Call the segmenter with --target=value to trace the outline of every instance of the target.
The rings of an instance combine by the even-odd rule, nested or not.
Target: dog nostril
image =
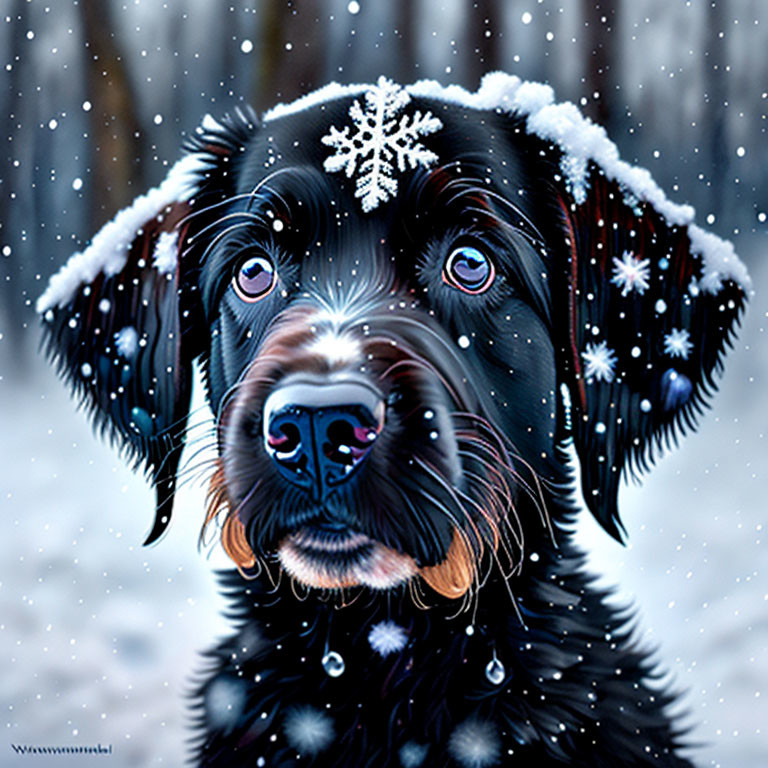
[[[283,422],[275,432],[271,428],[266,436],[266,445],[277,453],[284,455],[289,455],[294,453],[301,447],[301,438],[299,429],[295,424]]]
[[[330,460],[343,465],[351,470],[368,452],[379,435],[379,430],[373,427],[353,423],[345,419],[338,419],[331,422],[327,428],[326,433],[327,440],[323,445],[323,453]]]

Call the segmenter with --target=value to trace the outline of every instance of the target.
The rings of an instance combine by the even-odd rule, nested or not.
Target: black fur
[[[242,530],[240,571],[221,575],[238,632],[213,650],[196,694],[197,760],[204,766],[436,767],[458,765],[689,766],[679,752],[681,733],[664,714],[672,696],[654,683],[652,665],[631,640],[626,615],[606,606],[602,593],[591,587],[571,538],[573,476],[564,449],[571,443],[580,459],[585,502],[608,533],[621,537],[616,498],[621,474],[646,465],[677,428],[693,427],[745,300],[743,289],[729,279],[710,292],[690,288],[703,271],[685,228],[675,226],[591,166],[586,200],[577,203],[561,172],[561,150],[526,132],[523,118],[415,97],[404,113],[432,112],[443,126],[421,140],[439,159],[431,166],[399,171],[395,197],[364,213],[350,179],[323,170],[329,126],[348,126],[351,98],[344,97],[260,125],[252,113],[237,114],[201,134],[187,149],[205,161],[192,199],[172,205],[137,234],[122,272],[97,278],[46,318],[51,351],[104,426],[149,470],[158,488],[158,517],[149,539],[158,538],[167,523],[187,417],[192,360],[202,359],[223,465],[213,498],[229,509],[229,532]],[[374,381],[386,400],[386,424],[364,464],[327,498],[319,499],[286,482],[263,447],[262,411],[266,398],[297,370],[327,372],[306,345],[333,325],[322,313],[345,307],[335,329],[363,350],[355,363],[324,364]],[[407,558],[419,572],[386,590],[350,585],[334,589],[311,588],[280,568],[274,553],[296,531],[330,526],[366,537],[365,551],[327,555],[327,573],[345,574],[378,544]],[[492,263],[496,278],[484,292],[469,294],[445,281],[446,258],[462,244],[481,250]],[[243,257],[261,253],[276,266],[277,283],[262,300],[246,304],[231,284]],[[458,536],[474,567],[472,584],[453,598],[430,588],[426,572],[451,560]],[[649,259],[648,289],[624,294],[612,281],[613,260],[626,252]],[[583,352],[592,341],[606,340],[617,359],[612,380],[585,380]],[[179,263],[174,275],[159,277],[150,259],[159,231],[179,232]],[[373,625],[392,620],[408,634],[405,648],[382,658],[367,641]],[[112,335],[129,322],[147,342],[129,362],[114,352]],[[303,752],[290,723],[308,707],[323,736]],[[687,357],[665,356],[664,336],[686,328],[694,345]],[[330,677],[320,661],[330,650],[344,657],[344,674]],[[504,667],[494,682],[485,671],[494,658]],[[137,426],[135,408],[153,417]],[[462,737],[481,751],[461,752]],[[109,312],[95,310],[102,298],[110,299]]]

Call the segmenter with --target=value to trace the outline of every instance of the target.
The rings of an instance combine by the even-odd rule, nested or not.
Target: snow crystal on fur
[[[244,681],[230,677],[220,677],[213,680],[205,692],[204,701],[206,716],[211,728],[229,730],[235,725],[239,718],[246,700],[246,693]]]
[[[313,755],[325,750],[331,743],[335,736],[333,724],[333,720],[327,715],[312,707],[308,706],[291,710],[286,716],[284,724],[284,730],[287,740],[298,752]]]
[[[178,232],[175,231],[171,232],[162,232],[158,237],[153,254],[153,266],[162,274],[169,274],[175,272],[178,260]]]
[[[358,96],[374,87],[370,84],[358,84],[342,85],[334,81],[325,86],[304,96],[288,104],[277,104],[263,115],[263,121],[267,122],[309,109],[322,103],[342,98],[348,96]]]
[[[411,741],[404,744],[399,751],[399,757],[402,768],[420,768],[424,763],[428,750],[428,746]]]
[[[406,630],[402,627],[394,622],[389,620],[377,623],[372,627],[368,637],[369,643],[373,649],[383,657],[395,652],[402,650],[405,646],[408,638]]]
[[[500,753],[500,742],[494,726],[490,723],[477,720],[470,720],[464,722],[455,729],[449,740],[448,750],[457,762],[464,768],[485,768],[494,764],[498,760]]]
[[[138,348],[138,342],[139,338],[138,333],[134,327],[130,326],[126,326],[115,334],[115,345],[118,352],[122,357],[130,360],[135,356]]]
[[[197,179],[206,166],[199,155],[190,153],[177,162],[160,185],[134,200],[130,206],[120,212],[96,234],[86,249],[73,255],[51,279],[46,290],[36,303],[36,311],[42,315],[49,309],[65,306],[73,297],[79,286],[92,282],[101,272],[110,277],[120,272],[125,265],[129,248],[141,228],[149,221],[162,214],[169,205],[189,199],[194,193]]]

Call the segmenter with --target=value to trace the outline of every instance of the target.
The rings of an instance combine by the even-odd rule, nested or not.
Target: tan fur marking
[[[435,592],[449,599],[456,599],[462,597],[468,592],[476,578],[475,556],[465,539],[460,533],[455,531],[452,540],[446,559],[440,564],[423,568],[419,572],[421,577]]]

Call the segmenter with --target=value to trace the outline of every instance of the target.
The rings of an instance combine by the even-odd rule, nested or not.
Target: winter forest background
[[[765,343],[768,212],[768,3],[754,0],[326,0],[0,0],[0,140],[0,708],[6,739],[0,746],[0,765],[36,765],[35,758],[15,756],[9,744],[113,745],[109,766],[181,765],[186,734],[183,696],[203,649],[227,629],[211,571],[227,563],[216,549],[196,551],[204,486],[189,483],[178,500],[175,524],[163,542],[148,550],[140,546],[153,515],[150,491],[94,436],[38,353],[39,328],[32,307],[51,272],[133,197],[159,182],[206,111],[218,115],[245,101],[262,110],[329,82],[371,82],[381,73],[404,83],[427,77],[475,88],[483,72],[500,69],[554,85],[559,100],[571,100],[608,129],[625,159],[648,168],[674,200],[694,203],[700,223],[731,239],[752,273],[755,290],[736,349],[727,360],[722,388],[700,430],[657,466],[639,489],[629,485],[621,496],[631,544],[622,549],[583,516],[578,533],[602,582],[621,586],[616,599],[637,606],[636,634],[683,693],[680,704],[699,765],[748,768],[768,765],[768,548],[765,491],[768,463],[764,434],[768,426],[768,351]],[[58,761],[82,765],[83,757]]]

